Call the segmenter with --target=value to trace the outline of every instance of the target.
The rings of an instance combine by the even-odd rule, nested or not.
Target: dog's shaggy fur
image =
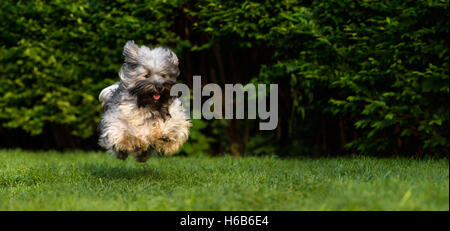
[[[167,155],[175,153],[184,143],[188,137],[191,124],[186,117],[180,100],[170,96],[170,89],[175,82],[179,73],[177,56],[170,49],[161,47],[151,49],[145,46],[138,47],[133,41],[128,41],[124,48],[125,62],[119,72],[120,81],[102,90],[99,96],[104,111],[99,126],[100,137],[99,144],[110,151],[119,159],[126,159],[130,153],[140,162],[145,162],[151,155],[159,153]]]

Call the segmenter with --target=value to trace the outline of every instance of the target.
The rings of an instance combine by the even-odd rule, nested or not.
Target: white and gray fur
[[[102,90],[99,96],[103,109],[103,114],[99,126],[100,137],[99,142],[100,146],[110,151],[119,159],[126,159],[131,153],[138,162],[144,162],[152,155],[158,153],[167,155],[175,153],[185,142],[189,135],[190,122],[186,117],[180,99],[170,96],[170,88],[174,84],[179,73],[177,56],[169,48],[159,47],[152,49],[145,46],[138,47],[133,41],[128,41],[124,47],[123,53],[125,61],[119,72],[120,81]],[[151,98],[155,95],[159,95],[159,99]]]

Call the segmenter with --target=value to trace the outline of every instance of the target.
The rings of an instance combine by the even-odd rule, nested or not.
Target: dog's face
[[[133,41],[128,41],[124,47],[123,55],[125,56],[125,62],[120,71],[119,75],[124,85],[131,94],[137,96],[137,102],[139,107],[144,107],[148,105],[154,108],[158,108],[170,98],[170,88],[174,85],[179,74],[178,59],[175,53],[168,48],[162,47],[151,49],[145,46],[138,47]]]

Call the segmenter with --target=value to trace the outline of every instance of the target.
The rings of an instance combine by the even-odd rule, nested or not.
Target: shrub
[[[188,154],[200,153],[267,154],[291,155],[353,152],[369,154],[427,154],[448,155],[449,101],[448,33],[449,27],[448,0],[426,0],[355,1],[351,0],[311,1],[286,0],[282,1],[221,1],[211,0],[189,1],[137,1],[130,3],[119,1],[108,3],[93,1],[63,1],[6,2],[0,8],[0,81],[0,120],[2,127],[24,130],[33,135],[41,135],[46,126],[63,126],[74,135],[95,140],[95,124],[99,120],[100,108],[96,98],[101,89],[117,80],[117,72],[122,62],[121,49],[126,40],[133,39],[140,44],[154,45],[163,44],[174,48],[181,60],[182,78],[188,83],[193,74],[201,74],[206,81],[221,84],[238,82],[279,83],[281,91],[279,97],[280,109],[279,126],[275,132],[262,132],[257,130],[257,121],[195,121],[191,139],[182,151]]]

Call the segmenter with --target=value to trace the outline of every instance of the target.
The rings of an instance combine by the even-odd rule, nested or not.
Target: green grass
[[[257,158],[207,157],[167,157],[153,158],[143,165],[130,158],[126,161],[120,161],[105,153],[68,152],[63,154],[55,152],[29,152],[18,150],[0,150],[0,210],[449,210],[449,160],[418,160],[398,158],[394,159],[382,159],[363,157],[353,158],[285,159],[270,157]]]

